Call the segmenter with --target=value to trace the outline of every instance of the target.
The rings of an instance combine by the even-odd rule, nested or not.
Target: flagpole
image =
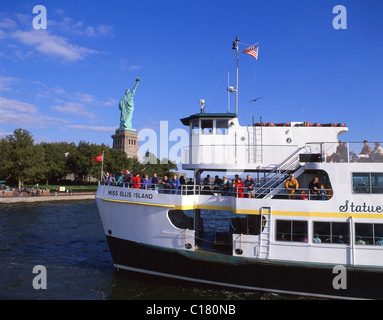
[[[239,73],[239,47],[238,42],[239,44],[239,39],[237,36],[235,41],[237,53],[236,54],[236,113],[238,117],[238,91]]]
[[[230,93],[229,88],[230,86],[229,73],[228,71],[228,85],[227,89],[228,95],[228,113],[230,113]]]
[[[101,182],[103,178],[103,171],[104,157],[104,152],[103,150],[102,158],[102,162],[101,177]]]

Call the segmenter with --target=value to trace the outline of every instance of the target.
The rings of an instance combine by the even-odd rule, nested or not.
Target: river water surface
[[[85,201],[81,202],[58,202],[16,205],[0,205],[0,299],[33,300],[39,299],[56,300],[104,300],[117,299],[174,300],[178,299],[193,300],[217,299],[222,300],[232,299],[237,300],[286,299],[281,295],[265,293],[236,291],[175,282],[162,278],[157,279],[117,274],[114,270],[113,264],[101,223],[95,201]],[[36,275],[32,271],[37,264],[45,267],[47,272],[47,289],[34,290],[32,283]]]

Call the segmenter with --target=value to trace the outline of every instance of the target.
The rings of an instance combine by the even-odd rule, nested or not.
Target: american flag
[[[260,47],[250,47],[246,48],[246,49],[242,51],[243,53],[253,56],[256,60],[258,57],[258,48]]]

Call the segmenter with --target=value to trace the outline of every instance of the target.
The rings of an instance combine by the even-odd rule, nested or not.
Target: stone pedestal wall
[[[138,143],[138,139],[136,131],[132,130],[116,130],[116,131],[115,135],[112,135],[113,143],[113,148],[117,150],[124,150],[129,158],[138,158],[138,150],[139,148]]]

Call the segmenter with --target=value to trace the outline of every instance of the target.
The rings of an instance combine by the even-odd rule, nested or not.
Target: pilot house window
[[[217,119],[216,122],[216,134],[219,135],[224,135],[228,134],[228,120]]]
[[[199,133],[199,120],[195,120],[191,122],[191,131],[192,135],[198,135]]]
[[[201,124],[202,134],[212,134],[213,132],[213,120],[201,120]]]

